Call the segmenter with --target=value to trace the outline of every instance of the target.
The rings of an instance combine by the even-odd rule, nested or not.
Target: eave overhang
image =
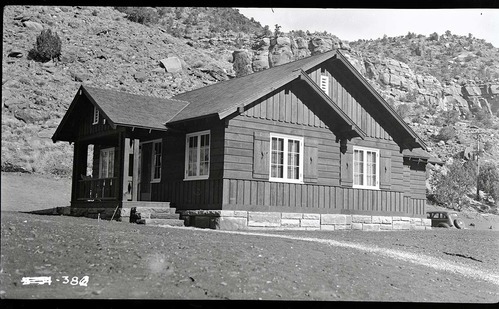
[[[339,50],[337,50],[334,61],[340,63],[358,80],[362,83],[370,94],[378,101],[379,101],[391,118],[395,120],[395,124],[402,130],[408,135],[400,141],[402,148],[407,149],[421,148],[427,151],[427,146],[425,143],[410,127],[393,109],[369,83],[353,66]]]

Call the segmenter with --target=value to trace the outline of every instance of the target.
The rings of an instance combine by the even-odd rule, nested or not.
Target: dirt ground
[[[248,231],[252,235],[188,228],[167,228],[71,217],[34,215],[19,212],[69,205],[71,180],[2,172],[0,299],[151,299],[210,300],[214,299],[271,300],[388,301],[431,302],[497,302],[499,298],[499,275],[498,271],[499,237],[497,216],[485,216],[473,214],[463,218],[467,226],[467,230],[443,229],[429,231],[379,232],[345,231]],[[22,284],[34,277],[50,277],[51,284]],[[435,262],[437,266],[421,263],[425,260]],[[395,257],[389,252],[400,252]]]
[[[29,211],[38,210],[56,207],[69,206],[71,198],[71,178],[55,178],[51,176],[21,173],[9,173],[1,172],[1,211]]]
[[[389,232],[337,231],[332,232],[308,231],[293,232],[255,231],[259,234],[332,240],[347,244],[357,244],[401,251],[412,255],[436,257],[448,263],[490,274],[497,282],[467,276],[441,268],[426,267],[414,262],[391,258],[379,253],[303,240],[224,233],[215,231],[190,228],[167,228],[62,216],[45,216],[2,211],[1,277],[0,297],[10,299],[56,298],[183,299],[303,300],[358,301],[461,302],[495,302],[499,301],[498,245],[499,233],[494,231],[448,230]],[[52,285],[23,285],[23,277],[51,277]],[[85,276],[89,277],[85,287],[78,283]]]

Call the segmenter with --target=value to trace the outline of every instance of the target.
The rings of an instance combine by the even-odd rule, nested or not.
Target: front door
[[[152,164],[151,160],[152,156],[152,143],[144,143],[140,145],[140,156],[139,163],[140,161],[139,172],[139,178],[140,182],[139,189],[139,200],[146,201],[151,201],[151,168]]]

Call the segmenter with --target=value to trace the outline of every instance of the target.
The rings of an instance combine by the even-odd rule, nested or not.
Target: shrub
[[[128,15],[125,17],[131,21],[143,24],[152,24],[157,23],[159,19],[159,15],[156,10],[149,7],[116,7],[117,10]]]
[[[486,163],[480,167],[478,178],[478,188],[486,193],[490,194],[496,202],[499,200],[499,170],[494,164],[490,163]]]
[[[408,117],[411,111],[411,107],[409,105],[405,104],[401,104],[397,106],[396,105],[395,111],[403,118]]]
[[[472,124],[482,128],[488,128],[492,127],[494,123],[493,122],[491,115],[487,112],[486,113],[485,108],[475,108],[471,111],[475,114],[475,118],[472,122]]]
[[[435,189],[432,198],[439,204],[455,209],[460,209],[465,201],[466,194],[472,190],[476,183],[476,169],[474,164],[462,164],[456,161],[447,167],[447,172],[445,173],[436,174],[432,180]]]
[[[460,113],[456,110],[452,109],[453,110],[448,110],[441,113],[441,117],[443,121],[444,124],[448,125],[456,123],[458,120],[459,122],[459,117]]]
[[[442,128],[441,128],[436,138],[440,141],[447,141],[456,137],[456,131],[453,127],[447,126]]]
[[[39,61],[47,61],[51,60],[55,58],[59,58],[61,54],[61,47],[62,43],[57,33],[52,33],[51,29],[45,29],[37,36],[35,48],[29,51],[28,58],[33,59]]]

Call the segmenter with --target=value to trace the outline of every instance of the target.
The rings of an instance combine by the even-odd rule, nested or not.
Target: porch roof
[[[82,85],[81,89],[93,104],[98,107],[101,111],[108,119],[113,126],[119,125],[121,126],[136,127],[152,129],[166,130],[165,122],[169,121],[184,108],[190,103],[178,100],[139,95],[112,90],[96,88]]]

